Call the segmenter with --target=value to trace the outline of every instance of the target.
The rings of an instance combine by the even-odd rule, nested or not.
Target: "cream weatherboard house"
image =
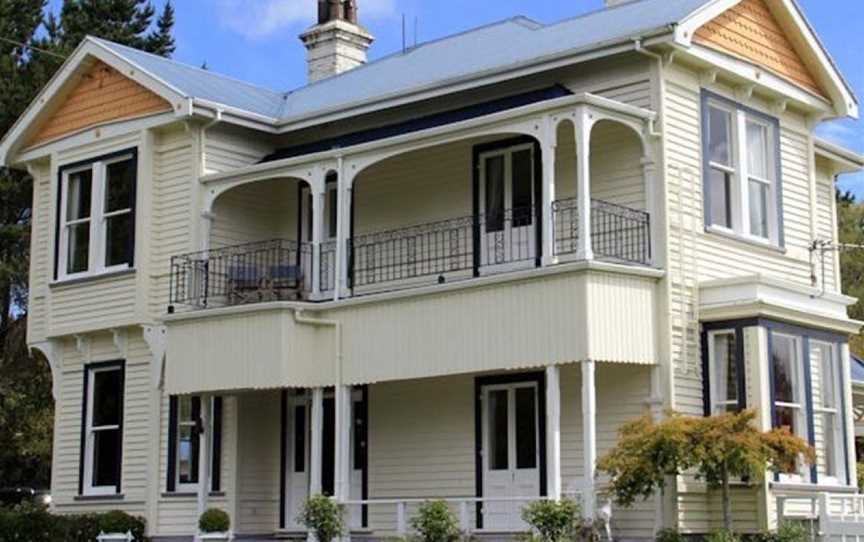
[[[692,478],[673,479],[663,494],[629,509],[608,506],[596,460],[615,442],[620,425],[648,410],[661,417],[666,408],[696,415],[746,407],[757,409],[760,427],[787,426],[816,447],[818,464],[734,488],[735,527],[746,532],[773,527],[782,516],[817,516],[821,533],[861,533],[864,497],[857,497],[848,337],[862,325],[846,316],[851,300],[840,292],[834,181],[839,174],[864,168],[864,158],[814,137],[819,122],[858,115],[858,103],[794,0],[609,0],[602,10],[547,26],[520,16],[418,46],[361,66],[373,37],[358,24],[355,2],[321,1],[318,23],[301,36],[309,52],[309,86],[279,93],[95,38],[87,38],[1,142],[0,161],[34,176],[34,192],[28,342],[51,363],[56,404],[52,490],[56,513],[120,509],[145,517],[156,540],[191,540],[204,507],[225,508],[239,537],[305,536],[296,516],[305,496],[323,492],[346,504],[353,537],[403,534],[420,501],[435,497],[450,501],[465,531],[498,536],[523,530],[518,509],[529,500],[567,496],[579,499],[586,516],[609,516],[616,539],[646,539],[663,526],[700,534],[721,526],[720,497]]]

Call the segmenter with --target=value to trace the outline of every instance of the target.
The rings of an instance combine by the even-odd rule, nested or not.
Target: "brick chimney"
[[[373,36],[358,23],[358,12],[356,0],[318,0],[318,23],[299,36],[307,49],[308,75],[309,82],[318,81],[354,68],[365,63],[367,59],[366,52],[374,40]]]

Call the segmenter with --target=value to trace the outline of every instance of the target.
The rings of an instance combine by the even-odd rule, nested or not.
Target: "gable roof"
[[[333,77],[287,92],[279,92],[97,38],[88,37],[81,45],[0,144],[0,160],[5,162],[10,150],[38,113],[38,109],[54,96],[71,70],[89,54],[120,69],[173,104],[177,115],[201,114],[273,132],[282,132],[431,96],[437,92],[450,92],[603,56],[634,50],[636,40],[655,40],[690,45],[693,31],[742,0],[633,0],[546,26],[520,16],[419,45],[404,52],[393,54]],[[793,0],[775,0],[792,8],[791,18],[799,17],[799,29],[816,48],[810,56],[822,58],[827,78],[839,82],[842,104],[854,101],[854,97]]]

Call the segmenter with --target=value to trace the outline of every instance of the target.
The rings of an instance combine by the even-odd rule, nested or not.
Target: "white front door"
[[[311,405],[305,394],[291,398],[287,403],[286,422],[286,441],[284,445],[286,450],[285,459],[286,484],[285,507],[285,528],[289,530],[303,530],[298,520],[304,501],[308,495],[309,484],[310,446],[310,419]]]
[[[483,504],[483,528],[488,530],[521,531],[527,527],[520,517],[522,507],[530,501],[518,499],[540,496],[538,387],[536,383],[524,383],[485,386],[483,393],[483,497],[488,500]]]
[[[534,191],[534,148],[532,144],[525,144],[480,154],[480,179],[479,188],[481,244],[480,265],[487,271],[491,271],[530,266],[536,257],[536,229]]]

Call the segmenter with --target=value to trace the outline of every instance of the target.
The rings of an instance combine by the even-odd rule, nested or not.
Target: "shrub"
[[[459,539],[461,535],[458,522],[447,503],[443,501],[427,501],[420,506],[417,515],[411,519],[411,527],[417,531],[419,539],[424,542],[453,542]]]
[[[721,529],[708,534],[704,539],[704,542],[741,542],[741,538],[733,532],[729,530]]]
[[[562,542],[572,540],[581,534],[582,526],[579,517],[580,507],[576,502],[568,499],[563,499],[559,501],[544,500],[531,503],[524,507],[521,514],[522,519],[531,526],[532,530],[542,542]]]
[[[655,538],[656,542],[688,542],[686,537],[677,530],[678,529],[670,528],[668,529],[663,529],[658,532]]]
[[[201,514],[198,524],[199,530],[203,533],[222,533],[230,531],[230,517],[226,512],[220,509],[210,508]]]
[[[101,532],[108,533],[122,533],[131,532],[136,541],[144,539],[146,528],[145,519],[132,516],[120,510],[115,510],[98,515],[98,527]]]
[[[315,533],[318,542],[330,542],[335,538],[343,535],[345,530],[343,518],[344,510],[343,506],[326,496],[322,495],[317,495],[307,498],[304,503],[301,514],[298,519],[301,524]]]
[[[146,529],[144,520],[119,511],[97,514],[59,515],[50,514],[44,506],[23,504],[9,509],[0,509],[0,542],[55,542],[61,540],[65,542],[94,542],[100,533],[124,533],[130,530],[137,541],[146,541],[145,534]]]
[[[859,490],[864,491],[864,463],[858,463],[857,468],[857,482]]]
[[[806,542],[810,537],[807,529],[801,522],[783,521],[776,531],[761,533],[758,538],[758,542]]]

